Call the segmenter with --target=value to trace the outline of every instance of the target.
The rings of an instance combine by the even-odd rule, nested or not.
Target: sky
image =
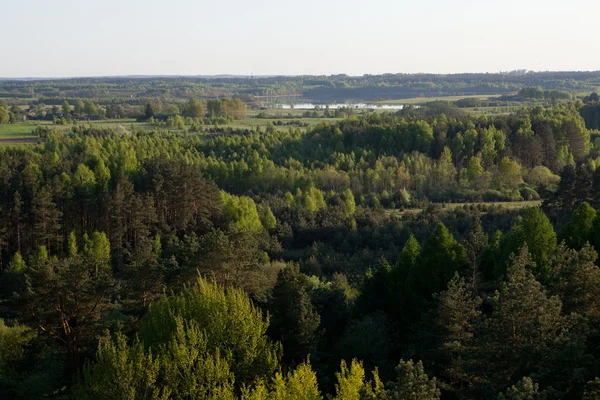
[[[600,70],[599,0],[415,0],[306,0],[302,1],[274,0],[68,0],[57,2],[42,0],[15,1],[1,0],[0,47],[0,77],[54,77],[140,75],[296,75],[343,74],[496,72],[523,69],[539,71],[558,70]]]

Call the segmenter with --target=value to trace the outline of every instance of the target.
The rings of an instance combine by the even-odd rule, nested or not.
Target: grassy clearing
[[[434,203],[440,206],[439,210],[444,211],[449,211],[464,207],[465,206],[488,206],[486,207],[495,206],[499,206],[511,210],[515,210],[532,207],[537,207],[541,205],[541,200],[534,200],[530,201],[501,202],[486,202],[464,203]],[[400,216],[407,213],[412,213],[416,214],[424,210],[416,207],[415,209],[397,210],[386,210],[386,213],[393,216]]]
[[[268,123],[270,122],[274,124],[276,130],[287,130],[291,127],[298,128],[302,130],[306,130],[306,127],[299,127],[296,125],[277,125],[278,120],[284,124],[293,121],[298,121],[303,124],[306,123],[310,126],[313,126],[323,122],[333,122],[341,120],[340,118],[305,118],[289,119],[277,118],[273,119],[253,118],[247,118],[243,120],[237,120],[230,124],[219,125],[219,127],[238,129],[252,128],[259,126],[264,130]],[[212,125],[208,125],[208,127],[213,127]]]
[[[35,136],[32,133],[39,124],[32,124],[28,123],[26,124],[0,124],[0,139],[12,139],[31,138]]]
[[[435,101],[455,101],[468,98],[488,99],[500,97],[502,95],[464,95],[452,96],[422,97],[392,100],[379,101],[377,104],[384,105],[397,105],[420,104]]]

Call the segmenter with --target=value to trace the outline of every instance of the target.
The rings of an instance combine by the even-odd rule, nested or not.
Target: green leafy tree
[[[569,247],[575,249],[580,249],[593,237],[593,230],[597,215],[596,211],[587,202],[583,202],[572,214],[570,220],[563,229],[561,236],[566,242]]]
[[[68,101],[66,100],[65,100],[62,105],[62,110],[63,114],[68,115],[71,113],[72,109],[72,108]]]
[[[198,277],[197,283],[180,294],[167,297],[151,305],[140,326],[140,337],[146,348],[152,349],[167,343],[173,338],[178,329],[179,319],[186,324],[194,324],[202,329],[206,342],[206,351],[214,357],[218,355],[229,363],[230,369],[235,377],[236,385],[248,384],[256,379],[271,376],[278,366],[280,354],[280,346],[269,339],[266,334],[269,323],[260,310],[255,307],[243,291],[232,288],[224,288]]]
[[[549,264],[550,259],[556,248],[557,244],[557,236],[550,221],[540,208],[535,207],[526,210],[522,218],[509,234],[504,237],[501,245],[504,251],[505,263],[512,254],[518,252],[520,248],[526,245],[528,249],[536,268],[535,273],[536,277],[543,279],[549,274],[550,268]]]
[[[186,104],[183,109],[183,116],[191,118],[204,118],[204,106],[198,99],[192,98]]]

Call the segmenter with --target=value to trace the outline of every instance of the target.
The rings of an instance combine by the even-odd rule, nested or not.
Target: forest
[[[157,98],[182,98],[199,97],[207,99],[239,96],[245,101],[252,101],[254,97],[299,96],[304,99],[320,103],[335,102],[368,102],[418,97],[466,95],[510,95],[526,87],[538,87],[542,90],[577,93],[597,91],[600,86],[600,71],[580,72],[539,72],[518,70],[498,73],[428,74],[394,74],[351,76],[346,75],[314,76],[202,76],[192,77],[149,76],[99,77],[95,78],[0,80],[0,98],[11,99],[39,98],[46,104],[61,104],[63,99],[96,99],[104,103],[137,103],[138,99]]]
[[[194,91],[248,85],[248,79],[183,79],[169,90],[191,91],[177,103],[159,102],[157,93],[131,105],[131,124],[95,125],[79,115],[109,114],[115,119],[128,103],[99,102],[105,92],[110,99],[118,88],[141,90],[162,90],[159,77],[123,85],[119,79],[87,80],[0,82],[5,92],[28,90],[48,97],[57,90],[55,114],[68,121],[35,127],[36,143],[0,146],[0,399],[242,399],[246,400],[527,399],[600,399],[600,328],[600,102],[596,92],[579,98],[555,91],[593,88],[594,73],[512,73],[511,95],[544,101],[524,104],[516,112],[490,115],[461,112],[459,105],[441,102],[389,112],[340,111],[308,125],[230,127],[227,123],[246,119],[247,106],[240,88],[233,97],[206,98]],[[495,85],[492,76],[417,77],[438,85]],[[381,82],[381,76],[337,77],[328,80],[355,89]],[[256,78],[256,85],[307,84],[308,79]],[[398,87],[410,86],[416,77],[393,75],[384,78]],[[15,104],[2,108],[7,122],[24,111]],[[252,95],[265,95],[257,85]]]

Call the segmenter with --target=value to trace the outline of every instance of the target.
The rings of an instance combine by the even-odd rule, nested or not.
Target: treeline
[[[393,74],[354,76],[340,75],[325,76],[267,77],[198,77],[100,78],[79,78],[60,80],[47,80],[29,81],[7,80],[0,82],[0,98],[19,98],[44,97],[49,99],[82,98],[107,100],[116,98],[123,99],[157,97],[187,99],[196,97],[205,99],[240,96],[246,102],[251,102],[254,96],[270,96],[301,95],[305,98],[320,102],[372,101],[427,96],[489,94],[507,94],[516,92],[525,87],[539,87],[556,95],[556,91],[569,92],[593,91],[597,89],[600,72],[547,72],[514,71],[494,74]]]

